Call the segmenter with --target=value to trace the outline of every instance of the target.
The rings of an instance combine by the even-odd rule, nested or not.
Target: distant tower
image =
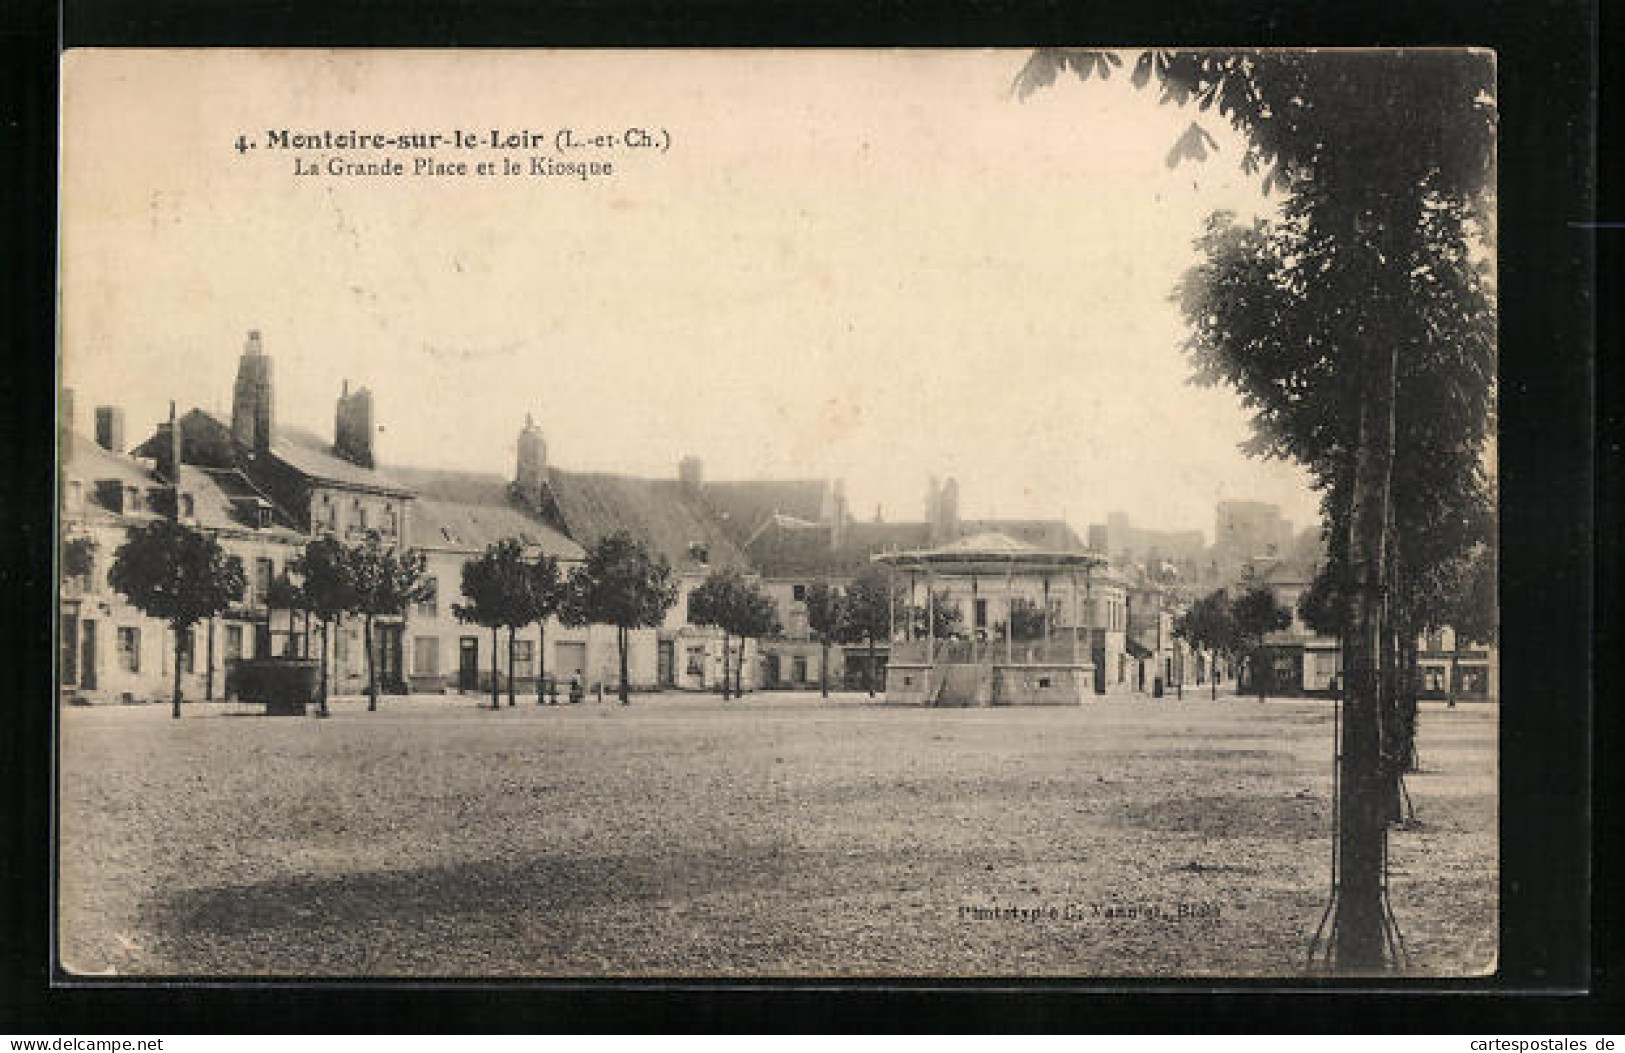
[[[944,482],[939,499],[939,516],[937,530],[944,542],[953,540],[959,534],[958,491],[957,479],[950,477]]]
[[[365,387],[358,388],[352,395],[347,381],[345,381],[336,409],[334,450],[340,456],[356,464],[369,469],[375,466],[373,446],[374,426],[373,400],[370,390]]]
[[[534,423],[532,416],[527,412],[524,426],[519,436],[515,482],[520,498],[533,509],[540,509],[542,496],[547,476],[546,444],[541,431]]]
[[[698,490],[703,482],[703,463],[699,457],[690,455],[682,458],[678,465],[679,478],[686,489]]]
[[[271,359],[263,353],[260,331],[251,329],[241,357],[233,393],[232,436],[238,446],[256,455],[267,453],[272,445],[273,425],[273,393]]]

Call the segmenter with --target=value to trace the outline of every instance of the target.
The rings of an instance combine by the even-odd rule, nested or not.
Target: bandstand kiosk
[[[887,568],[891,582],[891,645],[886,674],[886,700],[932,706],[969,706],[1082,703],[1094,695],[1088,620],[1090,573],[1107,562],[1098,555],[1075,551],[1043,550],[999,533],[982,533],[935,548],[877,554],[871,559]],[[969,630],[962,637],[943,639],[936,635],[939,588],[948,602],[970,607]],[[1015,640],[1011,610],[1022,598],[1041,605],[1044,621],[1041,640]],[[914,615],[916,589],[924,585],[926,606],[923,628]],[[994,610],[1003,612],[1002,623],[990,616]],[[907,600],[898,600],[905,586]]]

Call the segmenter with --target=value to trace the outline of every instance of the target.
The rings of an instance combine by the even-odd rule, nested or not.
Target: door
[[[662,688],[675,687],[675,645],[673,640],[659,641],[658,652],[658,682]]]
[[[777,688],[781,686],[781,659],[779,654],[773,653],[766,656],[766,668],[764,678],[765,686]]]
[[[405,686],[402,674],[402,658],[403,654],[402,635],[402,626],[398,624],[377,625],[378,635],[378,668],[380,684],[383,690],[393,692],[405,692]]]
[[[79,687],[84,690],[94,690],[97,686],[97,668],[96,621],[86,620],[81,623],[81,658],[77,672]]]
[[[479,661],[478,652],[478,637],[472,636],[460,637],[458,677],[458,688],[464,690],[478,690]]]

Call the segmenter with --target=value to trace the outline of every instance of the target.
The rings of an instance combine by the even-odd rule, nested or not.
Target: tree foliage
[[[537,619],[537,604],[533,586],[533,572],[524,557],[522,542],[513,538],[506,538],[492,544],[477,558],[464,563],[461,574],[461,592],[468,602],[453,604],[453,613],[459,621],[489,629],[492,633],[492,708],[500,708],[500,679],[496,659],[497,630],[507,629],[509,633],[509,702],[513,705],[512,665],[514,638],[517,628],[530,624]]]
[[[862,570],[846,588],[841,635],[844,639],[867,644],[868,661],[865,667],[865,689],[871,698],[876,693],[873,675],[876,662],[876,641],[890,638],[892,621],[899,597],[887,574],[878,567],[871,565]]]
[[[572,619],[616,626],[620,665],[620,703],[629,704],[628,665],[629,634],[633,629],[659,627],[678,596],[670,562],[663,556],[654,556],[626,530],[619,530],[606,535],[589,549],[584,564],[572,571],[569,610]]]
[[[166,622],[176,635],[172,716],[179,719],[182,696],[181,675],[183,652],[182,634],[200,621],[215,616],[241,597],[247,584],[240,558],[226,554],[216,537],[172,520],[158,520],[134,528],[116,552],[109,576],[110,585],[146,615]]]
[[[841,639],[845,617],[845,598],[841,591],[826,582],[818,582],[809,586],[804,594],[809,628],[821,645],[820,686],[822,697],[829,697],[828,674],[830,646]]]
[[[731,637],[740,641],[733,678],[734,694],[742,693],[742,671],[746,641],[776,635],[782,631],[776,604],[757,584],[745,578],[739,571],[732,568],[714,571],[689,596],[689,618],[695,624],[720,628],[724,634],[724,661],[723,694],[728,698],[728,644]]]

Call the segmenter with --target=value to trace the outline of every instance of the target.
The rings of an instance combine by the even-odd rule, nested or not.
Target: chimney
[[[69,388],[62,388],[59,393],[58,404],[59,426],[58,439],[60,463],[65,463],[73,457],[73,443],[74,411],[73,390]]]
[[[692,490],[698,490],[703,482],[703,463],[700,458],[690,455],[681,459],[678,468],[679,478],[685,488]]]
[[[941,485],[937,476],[931,475],[929,480],[923,519],[927,527],[929,543],[935,545],[941,542],[940,529]]]
[[[272,443],[273,431],[273,394],[270,358],[264,354],[259,330],[251,330],[241,357],[233,394],[232,437],[239,447],[256,455],[267,453]]]
[[[111,406],[98,406],[95,411],[95,426],[96,442],[103,448],[115,453],[125,453],[124,413],[121,407]]]
[[[541,430],[535,426],[532,416],[528,412],[518,440],[518,450],[515,482],[517,491],[522,500],[533,510],[540,511],[542,504],[542,495],[547,476],[546,446]]]
[[[356,464],[369,469],[374,467],[373,438],[374,431],[372,395],[367,387],[360,387],[352,395],[347,379],[337,404],[334,448],[338,455]]]
[[[844,479],[836,479],[830,493],[832,506],[828,520],[830,527],[830,543],[832,550],[838,550],[844,546],[847,537],[850,514],[845,492]]]

